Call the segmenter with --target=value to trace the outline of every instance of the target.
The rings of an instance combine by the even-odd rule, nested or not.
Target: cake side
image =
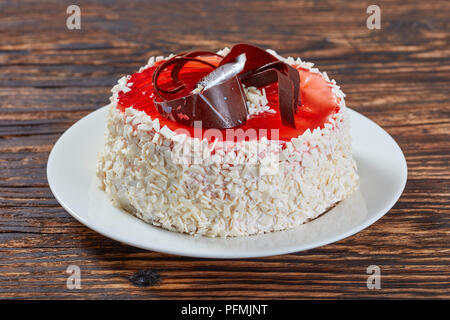
[[[129,107],[122,112],[117,106],[118,92],[129,89],[125,78],[114,88],[104,149],[100,154],[97,171],[102,187],[112,199],[113,203],[147,222],[174,231],[213,237],[239,236],[256,234],[292,228],[317,217],[336,203],[344,199],[357,188],[358,182],[355,163],[352,157],[348,121],[343,93],[333,80],[329,80],[326,74],[321,74],[330,85],[340,110],[327,120],[323,128],[308,130],[298,137],[286,142],[264,139],[238,142],[224,148],[203,140],[176,133],[165,126],[161,127],[158,119],[153,119],[144,112]],[[319,73],[312,65],[298,59],[286,58],[286,62]],[[156,59],[150,59],[148,66]],[[192,154],[197,161],[192,161]]]

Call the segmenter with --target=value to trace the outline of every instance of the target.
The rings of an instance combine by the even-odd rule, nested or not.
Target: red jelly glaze
[[[329,118],[339,111],[339,106],[336,102],[329,84],[320,74],[312,73],[308,70],[297,67],[300,74],[301,103],[295,116],[296,128],[287,127],[282,124],[278,109],[277,83],[265,87],[267,99],[271,108],[277,111],[276,113],[264,113],[253,117],[238,128],[244,130],[252,128],[259,132],[259,129],[268,129],[260,134],[271,138],[270,129],[278,129],[278,138],[283,141],[287,141],[299,136],[308,129],[312,130],[318,127],[322,128]],[[181,129],[188,130],[194,137],[194,128],[182,125],[164,117],[158,112],[154,104],[155,95],[152,83],[152,76],[160,61],[153,66],[134,74],[129,78],[128,83],[132,83],[128,92],[120,92],[118,96],[119,100],[118,107],[122,111],[129,107],[146,112],[152,119],[159,118],[161,128],[165,125],[172,130]],[[173,96],[173,98],[188,94],[193,90],[196,83],[212,70],[212,68],[193,62],[187,64],[180,73],[180,78],[187,83],[193,84],[181,92]],[[158,84],[162,87],[171,81],[169,69],[161,73]],[[208,57],[209,60],[219,59],[215,57]],[[226,137],[225,130],[221,130],[225,139]]]

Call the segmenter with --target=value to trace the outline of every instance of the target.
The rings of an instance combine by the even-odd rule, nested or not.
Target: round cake
[[[216,53],[205,51],[188,52],[166,57],[151,57],[146,65],[132,75],[121,78],[113,89],[108,117],[104,148],[99,155],[97,174],[105,191],[115,205],[151,224],[177,232],[214,237],[245,236],[289,229],[314,219],[351,194],[358,186],[358,176],[352,155],[347,112],[343,93],[333,80],[309,63],[298,59],[281,57],[273,50],[265,50],[246,44],[239,44]]]

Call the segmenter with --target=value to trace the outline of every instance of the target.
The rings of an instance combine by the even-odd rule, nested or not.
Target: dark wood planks
[[[349,1],[124,1],[112,4],[106,1],[81,1],[82,29],[69,31],[65,28],[66,8],[71,1],[29,1],[0,1],[0,298],[212,298],[420,298],[450,298],[449,211],[450,205],[450,96],[448,90],[450,79],[450,41],[448,19],[450,4],[446,1],[382,1],[382,30],[366,29],[366,7],[372,3]],[[109,90],[120,76],[134,72],[152,55],[161,55],[193,48],[217,49],[241,41],[251,42],[314,62],[340,84],[347,95],[347,104],[380,124],[398,141],[407,158],[409,179],[404,194],[391,211],[376,224],[356,235],[334,244],[300,253],[256,259],[226,261],[186,258],[139,250],[103,237],[79,224],[60,207],[49,190],[46,178],[46,161],[53,144],[64,130],[80,118],[108,102]],[[133,272],[146,268],[157,269],[163,280],[159,285],[146,288],[135,287],[128,279]],[[382,289],[373,291],[366,288],[366,268],[372,264],[380,266],[382,273]],[[66,289],[66,269],[71,264],[80,265],[82,274],[82,290]]]

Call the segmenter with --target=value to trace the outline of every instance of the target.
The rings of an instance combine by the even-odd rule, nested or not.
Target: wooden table
[[[181,1],[123,1],[114,5],[104,1],[78,1],[81,11],[81,30],[67,30],[66,25],[66,8],[74,1],[1,1],[0,6],[0,298],[151,298],[450,298],[449,236],[450,174],[449,169],[450,133],[450,60],[449,23],[450,1],[378,1],[381,11],[381,31],[366,28],[367,8],[373,1]],[[57,202],[50,191],[46,177],[46,163],[51,148],[60,135],[77,120],[107,103],[111,88],[120,76],[132,73],[151,56],[198,48],[217,49],[243,41],[277,49],[281,54],[301,57],[318,65],[340,84],[347,95],[347,105],[377,122],[395,138],[406,155],[409,170],[406,188],[400,200],[388,214],[369,228],[345,240],[306,252],[248,260],[212,260],[188,258],[140,250],[103,237],[74,220]],[[157,270],[162,280],[154,286],[138,287],[129,280],[130,275],[141,269]],[[68,265],[80,265],[82,278],[81,289],[68,290],[66,286]],[[369,290],[366,285],[368,265],[378,265],[381,269],[381,290]]]

